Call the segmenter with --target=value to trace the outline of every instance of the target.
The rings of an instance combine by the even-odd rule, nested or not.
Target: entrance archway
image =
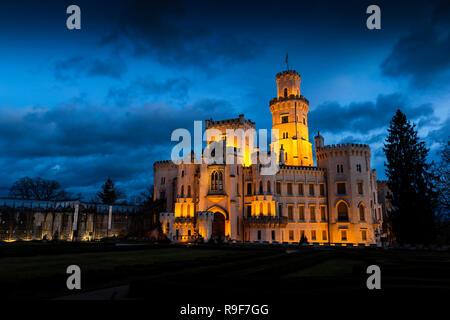
[[[212,235],[211,233],[212,238],[223,239],[225,236],[225,218],[223,214],[219,212],[215,212],[212,224]]]

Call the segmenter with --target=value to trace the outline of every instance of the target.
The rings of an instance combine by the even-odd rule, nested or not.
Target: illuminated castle
[[[246,150],[242,153],[234,153],[235,160],[240,157],[241,162],[223,163],[188,163],[175,164],[171,161],[159,161],[154,164],[155,199],[166,199],[166,212],[159,214],[163,232],[174,241],[192,241],[200,236],[204,241],[221,237],[234,242],[297,243],[305,236],[309,243],[326,244],[366,245],[378,243],[381,229],[381,206],[377,200],[377,172],[370,167],[370,148],[366,145],[349,143],[340,145],[325,146],[323,136],[315,136],[315,153],[317,166],[313,166],[312,146],[309,141],[308,120],[309,102],[300,92],[301,77],[295,70],[289,70],[276,74],[277,97],[270,101],[273,129],[279,129],[278,140],[271,145],[271,152],[275,153],[279,167],[275,175],[261,175],[261,165],[258,161],[252,162],[250,141],[227,137],[226,129],[245,130],[255,128],[255,124],[240,114],[238,118],[218,121],[205,120],[205,129],[217,129],[222,135],[224,149]],[[214,137],[207,136],[207,145],[211,148]],[[257,154],[259,149],[253,149]]]

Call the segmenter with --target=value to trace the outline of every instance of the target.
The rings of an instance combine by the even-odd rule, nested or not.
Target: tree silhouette
[[[28,177],[24,177],[14,182],[9,191],[10,196],[20,199],[47,200],[66,200],[69,198],[69,194],[65,190],[61,188],[60,184],[54,180],[49,180],[43,179],[39,177],[33,178]]]
[[[109,177],[101,187],[101,191],[97,192],[97,195],[104,204],[112,205],[113,204],[122,196],[122,192],[118,189],[116,187],[113,182]]]
[[[433,188],[433,177],[429,170],[431,166],[426,162],[428,151],[424,142],[419,140],[414,124],[410,123],[402,111],[398,110],[390,122],[389,133],[383,149],[386,155],[386,173],[388,180],[388,186],[392,193],[390,197],[393,209],[388,213],[392,226],[392,231],[396,240],[400,243],[427,244],[435,241],[434,213],[436,206],[436,194]]]

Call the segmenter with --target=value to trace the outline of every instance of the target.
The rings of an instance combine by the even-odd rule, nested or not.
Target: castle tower
[[[312,150],[312,146],[309,140],[307,116],[309,109],[309,102],[300,92],[301,77],[296,70],[287,70],[276,74],[277,88],[277,97],[270,100],[270,107],[272,115],[272,129],[279,129],[279,149],[283,146],[286,165],[313,166]],[[281,150],[273,150],[279,154]]]

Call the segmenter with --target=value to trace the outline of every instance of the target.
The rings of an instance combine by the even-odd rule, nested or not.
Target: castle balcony
[[[249,227],[273,228],[280,227],[285,228],[288,222],[288,218],[284,216],[274,216],[258,215],[260,216],[255,216],[244,218],[244,224]]]
[[[227,197],[227,195],[224,190],[209,190],[207,195],[207,199],[215,203],[216,203],[222,200]]]
[[[174,219],[174,224],[194,224],[195,222],[195,218],[193,217],[178,217]]]
[[[276,97],[270,100],[269,105],[270,106],[271,106],[276,103],[281,102],[293,100],[301,101],[309,105],[309,101],[302,95],[291,95],[287,97]]]

